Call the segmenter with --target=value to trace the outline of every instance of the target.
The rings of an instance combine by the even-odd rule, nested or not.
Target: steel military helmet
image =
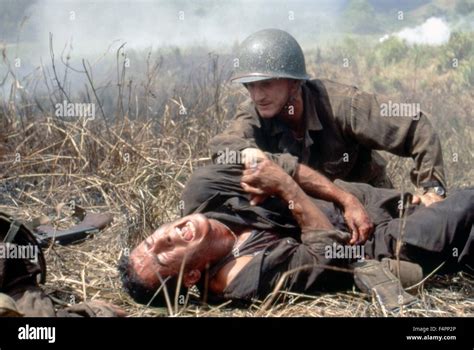
[[[276,29],[266,29],[254,33],[244,40],[239,49],[238,59],[235,71],[230,81],[240,83],[247,83],[276,78],[287,78],[301,80],[305,80],[309,79],[305,66],[305,59],[301,48],[297,41],[288,33],[282,30]]]

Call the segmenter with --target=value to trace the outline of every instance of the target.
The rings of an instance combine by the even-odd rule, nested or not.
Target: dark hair
[[[118,265],[118,270],[119,270],[123,288],[137,303],[144,304],[149,304],[155,306],[166,306],[167,304],[165,294],[165,288],[168,294],[171,305],[174,305],[178,281],[178,276],[162,276],[162,282],[155,288],[151,288],[145,285],[136,273],[132,267],[128,256],[123,255],[120,259]],[[178,295],[187,295],[187,290],[182,283]]]

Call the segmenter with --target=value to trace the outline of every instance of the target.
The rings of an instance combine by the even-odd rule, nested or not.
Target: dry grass
[[[166,315],[166,309],[147,308],[134,302],[121,291],[115,263],[124,252],[162,223],[179,216],[178,202],[180,193],[192,170],[209,162],[207,144],[210,138],[223,129],[235,110],[235,105],[245,97],[241,90],[226,83],[228,72],[226,62],[220,62],[213,54],[191,71],[178,73],[186,64],[171,71],[150,55],[137,70],[145,77],[137,81],[126,70],[118,50],[117,55],[117,78],[99,85],[92,82],[76,98],[76,102],[94,102],[104,110],[103,116],[98,107],[96,121],[55,117],[53,105],[64,100],[66,91],[59,86],[64,79],[45,69],[41,75],[29,81],[13,82],[9,95],[0,108],[0,163],[2,179],[0,185],[0,210],[7,210],[26,220],[44,214],[50,215],[58,226],[68,226],[67,210],[59,216],[53,210],[59,203],[72,201],[91,211],[111,211],[115,217],[114,224],[92,239],[80,244],[66,247],[52,246],[46,250],[49,271],[46,288],[59,304],[97,299],[106,300],[124,308],[132,316],[151,316]],[[310,296],[281,294],[287,301],[262,309],[262,304],[255,304],[247,309],[234,309],[226,305],[208,307],[189,305],[177,307],[179,316],[316,316],[384,316],[388,314],[368,297],[353,290],[329,295]],[[414,98],[430,105],[431,112],[455,110],[458,117],[455,125],[439,116],[432,121],[441,131],[450,186],[472,185],[472,129],[468,128],[472,97],[451,94],[446,103],[446,87],[429,66],[416,74],[428,79],[437,90],[417,92]],[[452,276],[434,276],[417,290],[421,301],[419,305],[401,311],[393,316],[474,316],[473,277],[460,273]],[[386,76],[396,70],[407,83],[399,89],[406,94],[416,77],[400,67],[388,67],[381,71],[360,63],[357,70],[344,71],[330,60],[324,60],[316,66],[314,56],[309,56],[310,71],[316,76],[357,83],[370,90],[372,78],[378,75]],[[409,186],[407,162],[391,159],[390,169],[398,184]],[[31,94],[36,79],[43,79],[49,90],[47,94]],[[453,152],[458,154],[457,162],[451,161]],[[174,63],[177,57],[167,58]]]

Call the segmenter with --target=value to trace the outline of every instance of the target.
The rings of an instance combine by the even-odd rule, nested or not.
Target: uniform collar
[[[307,83],[302,84],[303,95],[304,115],[304,119],[306,122],[306,129],[312,131],[318,131],[323,129],[323,127],[318,116],[315,103],[319,102],[316,95],[315,97],[307,85]]]
[[[303,118],[306,124],[305,135],[309,131],[318,131],[324,129],[319,119],[316,109],[315,102],[317,101],[308,87],[306,83],[302,84],[303,102]],[[288,128],[285,123],[280,120],[276,118],[268,119],[258,118],[263,121],[263,124],[267,124],[269,127],[271,136],[274,136],[280,133],[282,133],[288,130]]]

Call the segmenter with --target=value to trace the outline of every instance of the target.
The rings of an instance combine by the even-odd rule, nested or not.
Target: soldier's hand
[[[269,159],[265,159],[250,168],[243,171],[243,175],[241,179],[241,185],[244,190],[252,195],[261,197],[262,196],[279,195],[284,188],[284,185],[289,175],[284,172],[282,168]]]
[[[432,192],[429,192],[423,195],[414,195],[412,199],[412,204],[423,204],[427,207],[435,203],[443,200],[444,198]]]
[[[250,204],[254,206],[258,205],[263,202],[265,201],[265,199],[269,196],[265,195],[260,195],[250,194]]]
[[[246,169],[256,169],[257,163],[263,160],[268,159],[264,152],[257,148],[246,148],[241,153],[245,168]],[[263,202],[268,196],[264,194],[259,195],[250,193],[250,205],[257,205]]]
[[[352,236],[350,242],[351,245],[356,244],[364,244],[367,240],[372,234],[374,230],[374,225],[363,206],[356,197],[352,197],[350,201],[344,206],[344,217],[347,225],[352,232]]]
[[[241,153],[243,164],[244,162],[245,169],[251,169],[252,167],[256,167],[257,163],[262,161],[268,158],[264,152],[257,148],[247,148],[243,150],[242,149]]]

